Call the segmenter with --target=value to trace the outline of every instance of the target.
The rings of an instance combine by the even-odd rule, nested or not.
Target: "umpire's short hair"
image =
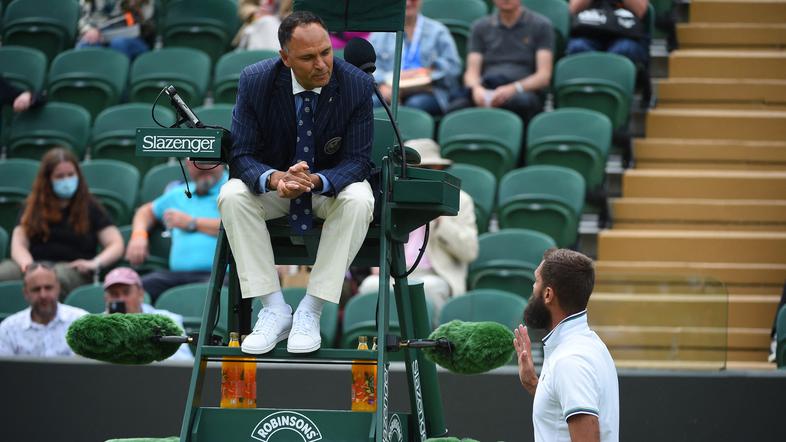
[[[278,38],[281,48],[286,51],[287,49],[286,45],[289,43],[292,37],[294,30],[299,26],[315,23],[319,24],[327,32],[327,27],[323,20],[320,17],[309,11],[300,10],[302,11],[295,11],[284,19],[279,26],[278,34]]]
[[[592,259],[583,254],[572,250],[551,248],[544,253],[540,273],[543,287],[551,287],[555,292],[561,308],[569,315],[585,310],[594,287],[595,275]]]

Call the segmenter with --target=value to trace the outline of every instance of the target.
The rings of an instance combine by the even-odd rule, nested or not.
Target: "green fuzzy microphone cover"
[[[429,339],[447,338],[453,345],[452,352],[438,348],[424,348],[423,350],[428,359],[452,372],[463,374],[477,374],[486,372],[504,365],[510,361],[514,350],[513,345],[514,333],[498,322],[466,322],[455,320],[440,326],[430,334]]]
[[[181,336],[184,332],[171,318],[157,314],[88,314],[72,323],[66,336],[67,343],[76,354],[92,359],[119,364],[145,364],[166,359],[173,355],[181,344],[164,343],[154,342],[153,337],[158,327],[161,335],[168,336],[172,335]]]

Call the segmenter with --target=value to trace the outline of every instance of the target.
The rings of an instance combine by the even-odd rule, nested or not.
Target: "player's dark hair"
[[[542,281],[543,287],[551,287],[556,294],[559,304],[568,315],[576,313],[586,309],[589,298],[594,288],[595,274],[592,260],[583,254],[572,250],[551,248],[544,253],[540,274]]]

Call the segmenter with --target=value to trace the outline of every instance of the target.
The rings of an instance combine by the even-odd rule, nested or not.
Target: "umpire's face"
[[[327,31],[317,23],[310,23],[295,28],[288,44],[280,53],[284,64],[291,68],[298,82],[305,88],[309,90],[328,85],[333,67],[333,55],[332,46]]]

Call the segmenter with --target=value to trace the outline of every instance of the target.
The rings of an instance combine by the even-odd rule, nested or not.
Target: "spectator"
[[[442,216],[430,222],[429,241],[422,259],[410,278],[423,282],[426,297],[434,307],[435,320],[444,304],[449,298],[464,294],[466,290],[466,281],[469,263],[478,256],[478,238],[473,199],[466,193],[460,190],[459,213],[455,216]],[[433,140],[427,139],[407,141],[408,146],[417,150],[421,157],[420,167],[440,170],[450,165],[451,160],[440,157],[439,147]],[[426,226],[422,226],[409,234],[409,240],[405,246],[406,263],[409,269],[413,265],[423,244]],[[369,276],[359,286],[358,293],[378,292],[379,288],[379,270],[375,267]]]
[[[292,12],[293,0],[241,0],[238,5],[238,14],[243,24],[233,42],[233,46],[236,46],[240,49],[255,50],[272,50],[277,51],[281,48],[278,39],[278,29],[282,19]]]
[[[182,316],[166,310],[157,309],[148,304],[144,303],[144,292],[139,275],[129,267],[117,267],[107,274],[103,284],[104,290],[104,297],[108,311],[110,303],[122,303],[120,310],[128,314],[136,314],[140,313],[151,314],[158,314],[169,317],[180,327],[184,329]],[[182,344],[176,353],[166,360],[182,360],[193,361],[193,356],[187,344]]]
[[[153,20],[154,10],[154,2],[150,0],[81,0],[82,16],[79,21],[80,35],[76,47],[80,48],[91,47],[108,47],[123,53],[132,60],[152,47],[155,41],[156,33]],[[123,30],[123,34],[114,36],[114,31]]]
[[[368,39],[371,33],[367,32],[348,32],[341,31],[337,32],[330,32],[330,39],[334,50],[343,50],[349,41],[354,38],[359,38]]]
[[[42,93],[38,93],[28,90],[23,90],[16,87],[0,75],[0,106],[12,105],[14,113],[20,113],[32,108],[42,105],[46,102],[46,96]]]
[[[646,35],[640,38],[634,38],[604,33],[595,34],[590,31],[582,32],[580,36],[576,34],[575,27],[566,47],[566,54],[572,54],[589,51],[603,51],[625,56],[639,66],[647,66],[649,58],[649,39]],[[625,9],[641,22],[648,11],[648,0],[623,0],[619,1],[609,0],[569,0],[569,10],[574,16],[585,10],[606,7],[610,9]]]
[[[112,223],[104,208],[91,195],[74,153],[64,148],[53,148],[43,156],[38,173],[21,214],[19,224],[13,229],[11,241],[11,259],[0,262],[0,280],[19,280],[33,261],[52,261],[60,283],[62,297],[74,288],[90,282],[98,271],[115,263],[123,254],[123,240],[119,231]],[[96,254],[99,245],[102,250]]]
[[[424,16],[420,12],[422,0],[407,0],[405,15],[405,39],[402,51],[401,80],[399,86],[400,95],[404,105],[421,109],[433,115],[441,115],[445,113],[450,96],[458,86],[458,78],[461,73],[461,62],[453,39],[448,30],[442,23]],[[382,95],[389,102],[391,101],[396,39],[395,33],[378,33],[371,34],[370,41],[377,52],[377,69],[374,74]]]
[[[161,293],[172,287],[188,283],[208,281],[211,274],[213,259],[220,222],[217,206],[217,198],[220,188],[229,178],[223,167],[199,166],[189,160],[187,164],[189,173],[195,185],[195,190],[191,198],[184,196],[185,184],[175,186],[153,201],[142,205],[137,209],[132,222],[132,232],[126,253],[126,259],[133,265],[141,265],[149,254],[149,231],[157,221],[163,223],[168,229],[172,229],[172,244],[169,259],[169,270],[158,270],[143,276],[142,285],[151,298],[155,301]]]
[[[522,6],[520,0],[494,0],[498,13],[480,19],[473,24],[464,79],[468,96],[451,104],[451,108],[460,108],[467,104],[482,107],[497,107],[511,110],[520,116],[525,124],[543,108],[546,88],[550,85],[552,71],[554,38],[552,26],[548,19]]]
[[[88,313],[82,309],[58,303],[61,288],[53,267],[45,263],[33,262],[28,265],[24,277],[23,293],[29,307],[6,318],[0,325],[0,356],[18,355],[47,357],[60,356],[72,356],[73,352],[68,345],[65,338],[69,326],[73,321]]]

